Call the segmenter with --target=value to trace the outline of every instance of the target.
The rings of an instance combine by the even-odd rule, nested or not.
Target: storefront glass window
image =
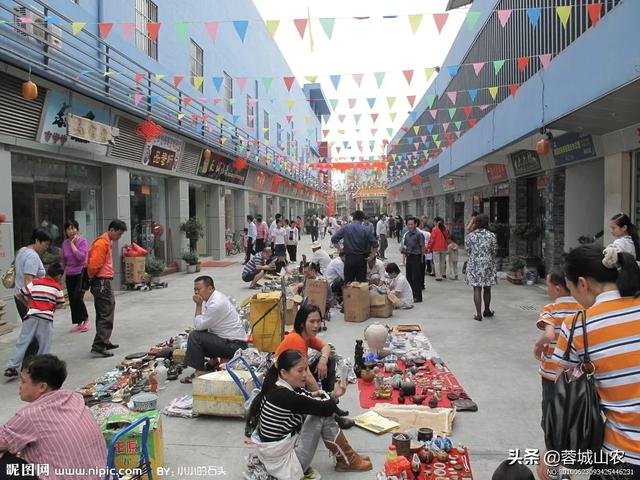
[[[258,193],[253,192],[249,192],[249,212],[255,217],[257,213],[264,214],[264,212],[260,212],[259,209],[259,197]]]
[[[81,234],[91,242],[101,233],[99,223],[101,216],[101,168],[20,154],[12,154],[12,193],[14,224],[14,238],[16,249],[26,245],[30,242],[34,228],[38,227],[46,229],[53,239],[49,255],[57,256],[64,237],[63,225],[69,219],[75,219],[79,224]],[[54,261],[55,259],[45,256],[45,260]]]
[[[166,259],[166,182],[164,178],[148,175],[131,174],[130,178],[131,222],[132,226],[131,231],[132,240],[147,250],[149,254],[158,258]]]

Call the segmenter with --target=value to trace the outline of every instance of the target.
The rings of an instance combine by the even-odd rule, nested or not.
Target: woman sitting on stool
[[[321,437],[332,454],[336,456],[335,471],[367,471],[372,469],[372,465],[368,457],[362,456],[355,452],[334,419],[338,400],[346,391],[346,383],[337,383],[332,394],[328,395],[322,390],[311,392],[304,388],[307,382],[308,369],[306,357],[297,350],[283,350],[268,372],[261,391],[252,402],[247,421],[247,432],[257,445],[257,455],[270,475],[283,480],[297,479],[314,474],[311,464]]]

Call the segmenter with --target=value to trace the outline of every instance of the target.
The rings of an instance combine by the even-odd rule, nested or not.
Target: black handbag
[[[545,418],[545,438],[547,449],[559,452],[563,451],[584,452],[588,450],[595,452],[600,450],[603,442],[604,430],[604,423],[600,405],[600,401],[593,376],[595,370],[589,356],[585,315],[585,311],[578,311],[573,320],[566,350],[563,359],[568,361],[577,322],[580,318],[583,330],[584,352],[577,367],[559,373],[554,385],[553,394],[547,406]],[[590,468],[592,464],[581,465],[577,462],[571,464],[571,468]]]
[[[88,276],[88,272],[87,268],[83,268],[81,275],[81,290],[85,291],[90,290],[91,285],[91,281]]]

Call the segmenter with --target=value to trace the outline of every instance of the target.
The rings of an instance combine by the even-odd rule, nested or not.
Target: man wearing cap
[[[313,252],[309,260],[310,263],[314,263],[320,265],[320,271],[324,274],[328,266],[331,261],[331,258],[327,252],[322,249],[321,241],[317,241],[312,243],[311,247]]]
[[[353,216],[353,222],[344,226],[336,233],[331,237],[331,241],[334,245],[343,240],[343,249],[345,253],[344,270],[344,280],[346,284],[354,281],[361,282],[366,282],[366,259],[370,254],[373,249],[378,249],[378,242],[375,237],[362,223],[365,217],[364,211],[356,210]]]

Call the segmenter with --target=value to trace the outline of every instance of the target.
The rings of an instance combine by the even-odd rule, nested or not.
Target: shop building
[[[528,11],[511,1],[480,0],[473,3],[473,10],[483,12],[474,30],[462,28],[439,74],[418,107],[419,119],[394,139],[391,191],[396,208],[402,212],[444,216],[454,230],[461,230],[473,211],[487,213],[499,237],[499,257],[522,256],[542,272],[560,264],[564,253],[585,242],[609,243],[608,219],[620,211],[628,212],[634,221],[640,220],[638,206],[638,161],[640,114],[640,75],[637,70],[640,37],[632,19],[640,15],[639,3],[614,1],[601,3],[598,18],[592,16],[583,2],[566,2],[572,7],[565,26],[553,8],[542,8],[537,28],[531,28]],[[422,150],[430,149],[429,158],[418,158],[409,147],[416,142],[413,127],[429,127],[440,141],[418,147]],[[509,20],[502,26],[497,10],[512,10]],[[452,107],[452,98],[463,99]],[[547,139],[548,148],[537,142]]]
[[[180,258],[189,245],[179,226],[193,216],[204,226],[204,237],[197,243],[198,254],[216,259],[224,258],[225,230],[239,236],[246,224],[246,214],[262,214],[266,220],[278,213],[292,217],[323,204],[327,186],[303,165],[318,159],[317,141],[321,114],[310,107],[310,95],[319,106],[324,98],[318,85],[311,85],[304,91],[294,83],[290,90],[276,82],[267,90],[263,77],[267,74],[289,75],[288,65],[266,31],[256,29],[241,42],[234,31],[219,32],[215,44],[209,40],[206,28],[191,28],[191,43],[175,38],[174,23],[183,17],[183,9],[172,2],[33,1],[29,4],[16,0],[0,6],[0,19],[6,22],[0,44],[0,176],[0,213],[6,217],[0,225],[0,270],[8,269],[18,248],[28,243],[35,227],[45,228],[52,234],[54,248],[64,240],[63,223],[73,217],[80,225],[80,232],[91,241],[101,234],[113,218],[124,220],[129,228],[118,246],[135,241],[176,270],[181,267]],[[165,25],[154,43],[148,36],[127,40],[115,30],[139,20],[141,2],[156,13],[156,21]],[[194,1],[187,20],[212,16],[203,3]],[[260,16],[249,0],[233,5],[245,18]],[[21,86],[29,78],[39,87],[36,99],[24,99]],[[209,46],[198,54],[200,71],[194,72],[193,44]],[[107,39],[99,29],[106,18],[115,25]],[[115,254],[116,285],[120,285],[120,251]],[[11,301],[12,291],[2,290],[2,299]],[[216,88],[218,75],[223,76],[222,88]],[[86,25],[73,34],[79,21]]]

